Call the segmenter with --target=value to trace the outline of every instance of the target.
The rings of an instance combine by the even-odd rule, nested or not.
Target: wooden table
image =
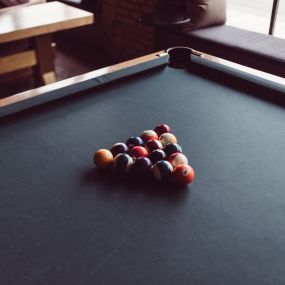
[[[91,24],[93,23],[93,14],[64,4],[56,1],[52,2],[46,3],[36,5],[16,8],[8,11],[0,12],[0,44],[24,39],[28,39],[31,47],[29,50],[14,54],[0,57],[0,74],[6,73],[25,68],[35,66],[35,77],[44,84],[48,84],[56,81],[54,66],[54,51],[53,53],[51,34],[55,32]]]

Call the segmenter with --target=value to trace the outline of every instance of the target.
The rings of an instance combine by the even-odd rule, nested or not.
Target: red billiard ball
[[[152,130],[145,130],[140,136],[143,140],[145,143],[150,140],[158,139],[158,136],[156,132]]]
[[[140,146],[136,146],[132,148],[130,152],[130,153],[133,158],[146,157],[147,157],[149,153],[148,154],[148,150],[144,147]]]
[[[171,128],[168,125],[164,124],[159,124],[161,125],[157,125],[154,130],[157,133],[158,137],[165,133],[169,133],[171,132]]]
[[[159,161],[161,160],[165,160],[166,159],[166,155],[164,151],[160,149],[159,149],[152,151],[150,155],[149,156],[149,157],[153,164],[154,164]]]
[[[151,174],[151,168],[152,164],[149,158],[145,157],[140,157],[135,160],[132,168],[132,172],[134,175],[141,176],[147,176]]]
[[[129,150],[135,146],[142,146],[144,145],[144,141],[139,137],[130,137],[126,142],[127,147],[128,145]]]
[[[128,150],[128,146],[124,143],[117,143],[113,145],[110,150],[114,157],[119,154],[122,153],[127,153],[129,149]]]
[[[184,154],[177,152],[178,153],[173,153],[168,159],[169,163],[170,162],[174,168],[181,164],[188,164],[188,160],[186,156]]]
[[[158,149],[162,149],[163,147],[162,143],[158,140],[152,140],[148,141],[145,145],[145,146],[149,152],[150,153],[155,150]]]
[[[165,181],[169,179],[173,170],[171,163],[165,160],[160,160],[162,161],[159,161],[155,164],[152,167],[152,173],[155,179],[161,181]]]
[[[125,153],[120,153],[122,154],[118,154],[114,159],[113,165],[113,169],[116,173],[120,174],[124,174],[129,172],[130,171],[132,166],[134,162],[131,156]]]
[[[100,150],[96,151],[93,157],[93,160],[96,166],[101,169],[106,169],[112,166],[113,160],[113,156],[111,152],[109,150],[105,149],[98,149]]]
[[[195,174],[194,169],[189,165],[185,164],[181,164],[174,168],[173,174],[172,174],[174,182],[181,185],[186,185],[192,182],[195,176]]]

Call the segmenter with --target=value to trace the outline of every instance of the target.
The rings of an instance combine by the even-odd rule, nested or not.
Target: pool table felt
[[[45,104],[0,120],[0,155],[1,159],[0,186],[0,253],[0,284],[190,284],[283,284],[285,276],[284,268],[285,248],[285,185],[284,181],[285,157],[285,126],[284,99],[272,95],[281,95],[282,89],[274,91],[248,83],[241,85],[232,77],[230,85],[225,85],[226,75],[218,73],[218,80],[209,80],[210,70],[205,78],[197,65],[195,70],[178,70],[165,67]],[[184,190],[152,181],[117,177],[110,173],[102,173],[93,168],[92,157],[94,150],[104,147],[109,148],[116,142],[124,141],[130,136],[139,134],[143,130],[152,128],[159,123],[166,123],[170,125],[196,173],[196,180]]]

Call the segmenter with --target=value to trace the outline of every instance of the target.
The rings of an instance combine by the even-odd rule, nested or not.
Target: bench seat
[[[221,25],[219,26],[213,26],[192,31],[175,33],[170,37],[174,42],[171,44],[185,45],[204,52],[241,64],[283,77],[285,77],[285,39],[283,39],[268,35],[242,29],[226,25]]]

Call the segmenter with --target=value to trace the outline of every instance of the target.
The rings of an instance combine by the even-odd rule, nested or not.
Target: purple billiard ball
[[[129,149],[128,150],[128,146],[124,143],[119,143],[121,142],[114,144],[111,148],[110,150],[114,157],[119,154],[122,153],[127,153]]]
[[[143,176],[147,176],[151,174],[151,168],[152,164],[149,158],[145,157],[140,157],[135,160],[135,161],[132,168],[132,172],[134,175]]]
[[[166,155],[164,151],[160,149],[159,149],[152,151],[150,155],[149,156],[149,157],[153,164],[154,164],[159,161],[161,160],[165,160],[166,159]]]
[[[142,138],[138,137],[130,137],[126,142],[127,147],[128,145],[129,150],[130,150],[135,146],[144,146],[144,142]]]

